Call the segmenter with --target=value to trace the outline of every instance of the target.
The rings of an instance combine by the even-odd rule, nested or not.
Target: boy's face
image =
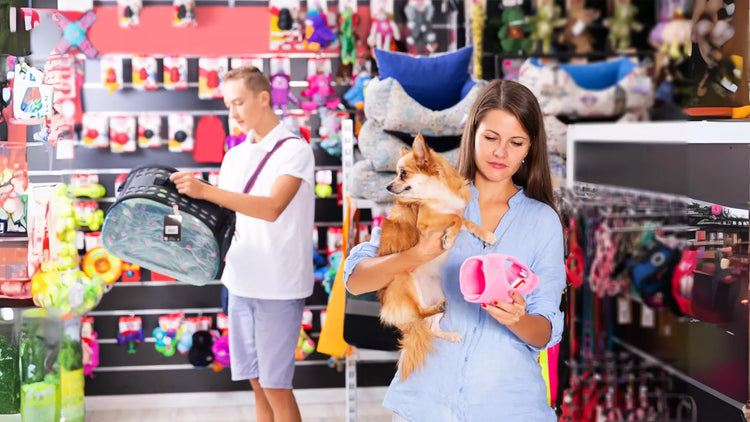
[[[224,82],[221,88],[223,95],[225,104],[229,111],[229,116],[235,120],[245,133],[256,128],[266,107],[268,107],[269,97],[268,93],[264,92],[256,93],[246,88],[243,80],[239,79],[235,79]]]

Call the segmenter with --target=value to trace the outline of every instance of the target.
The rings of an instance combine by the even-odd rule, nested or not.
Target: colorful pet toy
[[[368,44],[372,47],[377,49],[391,51],[393,42],[402,39],[398,27],[391,17],[383,9],[379,9],[373,16],[372,24],[368,38]]]
[[[53,53],[63,55],[72,47],[76,47],[82,51],[87,58],[92,59],[98,55],[98,51],[87,37],[86,33],[96,20],[96,15],[94,11],[87,11],[79,20],[75,22],[70,21],[66,16],[58,12],[52,14],[53,19],[63,31],[63,37],[55,47]]]
[[[630,0],[615,0],[615,7],[613,16],[604,20],[605,25],[610,28],[610,32],[608,38],[614,51],[624,51],[630,48],[631,44],[631,31],[639,31],[644,27],[634,19],[638,13],[638,8],[631,4]]]
[[[354,85],[345,92],[343,98],[349,105],[359,110],[364,109],[364,90],[368,82],[372,79],[368,72],[364,71],[354,77]]]
[[[307,19],[305,21],[305,38],[303,42],[304,47],[311,51],[317,52],[329,46],[336,38],[336,34],[328,28],[326,21],[325,15],[316,10],[314,10],[309,12]]]
[[[594,20],[599,19],[600,13],[598,10],[585,8],[585,0],[573,0],[568,13],[567,23],[563,31],[558,38],[558,43],[565,45],[572,45],[576,54],[587,54],[593,51],[594,38],[588,30],[588,28]]]
[[[328,98],[336,94],[335,90],[331,85],[332,75],[321,71],[308,77],[307,80],[309,87],[302,91],[302,95],[311,99],[313,101],[303,101],[300,106],[306,111],[311,111],[321,107],[326,107],[330,109],[335,109],[340,104],[340,99],[335,97]]]
[[[82,267],[85,274],[90,277],[98,276],[102,278],[106,284],[111,284],[118,280],[122,272],[123,265],[121,260],[109,254],[101,247],[98,247],[88,251],[84,257]]]
[[[511,292],[523,295],[530,294],[539,284],[539,278],[525,265],[515,258],[507,255],[497,254],[491,254],[471,257],[465,260],[460,269],[460,289],[466,301],[473,303],[492,303],[498,301],[512,303]]]
[[[288,115],[287,102],[292,101],[296,106],[300,104],[299,100],[293,95],[290,89],[290,76],[283,72],[279,72],[271,75],[270,79],[272,92],[271,99],[272,105],[274,109],[280,109],[285,117]]]
[[[436,35],[432,30],[432,20],[434,13],[434,7],[431,0],[409,0],[404,10],[407,20],[407,27],[410,32],[406,39],[407,44],[418,53],[423,51],[430,52],[434,51],[434,44],[436,40]]]
[[[340,36],[339,34],[341,64],[350,66],[356,62],[356,51],[354,27],[356,24],[356,15],[351,9],[347,8],[341,13],[339,20],[340,24]]]
[[[522,0],[502,0],[503,10],[501,14],[501,26],[498,32],[498,37],[500,41],[502,52],[507,53],[525,53],[530,52],[533,46],[533,41],[529,36],[534,26],[528,23],[522,7]]]
[[[553,34],[556,29],[565,25],[566,19],[560,18],[561,10],[555,3],[548,0],[544,1],[540,0],[535,15],[530,18],[529,22],[535,26],[534,30],[532,33],[532,39],[535,45],[541,43],[541,50],[542,54],[549,54],[551,51]]]

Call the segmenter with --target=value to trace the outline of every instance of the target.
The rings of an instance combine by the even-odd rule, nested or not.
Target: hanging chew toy
[[[472,35],[474,42],[474,63],[475,77],[478,79],[482,79],[482,59],[483,33],[486,17],[485,7],[481,1],[475,1],[472,10]]]

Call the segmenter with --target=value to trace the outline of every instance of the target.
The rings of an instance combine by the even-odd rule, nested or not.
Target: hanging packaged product
[[[310,125],[311,115],[309,112],[302,110],[292,110],[289,114],[283,118],[282,122],[286,128],[296,135],[306,140],[309,144],[311,140],[311,132]]]
[[[304,49],[302,29],[299,21],[301,7],[300,0],[269,0],[270,18],[270,50],[299,51]]]
[[[224,127],[223,121],[218,117],[214,115],[206,115],[199,118],[194,134],[195,142],[195,146],[193,150],[193,159],[198,163],[221,163],[223,159],[225,150],[225,143],[227,136]]]
[[[295,352],[295,360],[304,360],[308,356],[315,351],[315,342],[308,335],[303,328],[300,328],[300,334]]]
[[[236,69],[245,66],[252,66],[258,69],[262,72],[264,71],[264,59],[261,57],[245,56],[240,57],[232,57],[230,60],[230,69]]]
[[[183,90],[188,88],[188,66],[186,57],[178,56],[167,56],[163,58],[163,70],[164,88],[168,90]]]
[[[69,191],[72,196],[78,198],[83,197],[95,199],[105,196],[107,190],[99,182],[99,174],[77,174],[75,175],[71,175],[69,187]]]
[[[194,121],[192,114],[182,113],[173,113],[168,115],[168,131],[169,135],[168,142],[168,149],[172,152],[191,152],[194,147],[193,129]]]
[[[158,63],[155,57],[134,56],[132,59],[132,85],[134,89],[152,91],[158,89]]]
[[[0,415],[18,414],[20,410],[20,393],[21,389],[19,363],[19,340],[21,325],[21,310],[17,308],[3,308],[0,312]]]
[[[188,27],[197,25],[196,14],[196,4],[195,0],[174,0],[173,2],[174,12],[173,21],[173,26],[178,27]]]
[[[0,224],[0,233],[7,232],[26,232],[27,222],[26,214],[25,197],[28,186],[28,178],[27,149],[25,143],[13,144],[2,142],[0,148],[0,184],[0,214],[6,216]]]
[[[84,391],[83,350],[81,336],[81,317],[63,319],[62,324],[63,333],[61,345],[57,360],[60,370],[60,420],[75,422],[83,422],[85,418]]]
[[[198,95],[200,99],[219,99],[223,98],[220,87],[224,77],[228,70],[228,58],[224,57],[216,58],[200,57],[199,62],[198,87]]]
[[[32,293],[35,304],[62,316],[69,317],[81,316],[97,306],[104,292],[104,280],[97,276],[90,278],[82,271],[70,270],[63,271],[51,271],[45,272],[37,271],[32,278]]]
[[[93,329],[94,317],[82,317],[81,334],[82,357],[83,365],[83,371],[84,375],[93,378],[93,370],[99,366],[99,354],[98,333]]]
[[[61,391],[60,367],[58,357],[62,343],[63,328],[60,318],[51,316],[45,309],[30,309],[24,311],[22,315],[22,324],[19,342],[19,356],[21,380],[21,414],[24,421],[60,421],[61,411],[60,395]]]
[[[162,115],[146,113],[141,113],[138,118],[138,146],[141,148],[160,148],[162,145],[161,131],[162,121]]]
[[[330,155],[341,159],[341,150],[342,146],[341,139],[341,123],[343,119],[347,119],[350,117],[348,112],[326,110],[320,116],[321,124],[319,128],[320,143],[320,147],[326,151]]]
[[[103,223],[104,219],[104,215],[103,210],[99,209],[97,201],[74,201],[74,214],[76,218],[76,223],[78,228],[85,228],[91,231],[98,231]]]
[[[54,91],[53,102],[53,115],[45,119],[45,127],[33,136],[35,140],[46,141],[55,146],[58,140],[71,141],[74,135],[74,126],[81,123],[83,113],[82,108],[80,90],[83,84],[83,60],[71,55],[60,56],[54,55],[48,58],[44,68],[44,84],[52,86]]]
[[[141,279],[141,270],[139,265],[126,262],[123,261],[123,264],[121,276],[121,281],[126,282],[139,282]]]
[[[12,80],[12,121],[17,124],[24,124],[29,125],[42,123],[47,117],[52,115],[52,107],[54,87],[43,84],[44,75],[41,71],[34,68],[21,61],[17,61],[15,67]]]
[[[137,143],[136,138],[136,116],[115,116],[110,118],[110,150],[114,153],[135,152]]]
[[[134,27],[140,25],[140,16],[143,5],[142,0],[117,0],[117,14],[120,27],[125,28]]]
[[[123,316],[119,318],[118,326],[117,343],[120,346],[127,343],[127,353],[132,354],[136,353],[135,344],[144,341],[145,337],[142,326],[142,318],[133,316],[129,317]]]
[[[123,64],[122,57],[118,55],[105,55],[100,58],[100,74],[102,83],[109,93],[112,93],[117,90],[122,89],[123,81]]]
[[[106,115],[95,113],[84,113],[82,127],[82,140],[84,146],[92,148],[105,148],[109,147],[109,120]]]

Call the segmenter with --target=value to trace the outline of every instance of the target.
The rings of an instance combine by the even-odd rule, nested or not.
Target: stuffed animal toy
[[[339,19],[340,29],[340,36],[339,34],[341,64],[349,66],[353,65],[356,61],[356,51],[354,26],[357,25],[355,21],[357,16],[351,9],[347,8],[341,12]]]
[[[314,10],[309,12],[307,19],[305,21],[305,38],[303,42],[304,47],[311,51],[317,52],[327,47],[336,39],[336,35],[327,25],[325,15],[317,10]]]
[[[669,58],[678,61],[690,56],[692,52],[692,22],[684,17],[678,11],[673,19],[668,22],[663,26],[661,34],[661,44],[658,49],[661,53],[666,54]]]
[[[354,85],[344,94],[343,98],[350,106],[360,110],[364,108],[364,91],[366,84],[372,79],[367,71],[363,71],[354,77]]]
[[[532,40],[535,46],[541,43],[541,50],[542,54],[549,54],[551,51],[553,34],[556,29],[565,25],[567,19],[560,18],[561,12],[561,8],[549,0],[540,0],[537,9],[536,14],[527,20],[534,25],[534,29],[531,35]]]
[[[299,100],[293,95],[290,89],[290,76],[283,72],[278,72],[270,77],[272,93],[271,98],[272,107],[275,109],[280,109],[285,117],[288,115],[287,102],[292,101],[296,106],[300,104]]]
[[[382,9],[378,9],[378,11],[374,14],[370,31],[367,42],[370,46],[377,49],[389,51],[393,50],[393,42],[402,39],[398,27],[391,17]]]
[[[503,10],[501,16],[501,26],[498,32],[498,36],[500,40],[501,48],[503,53],[526,53],[530,52],[533,46],[533,41],[529,36],[533,29],[533,25],[529,24],[521,6],[523,2],[522,0],[503,0]]]
[[[635,18],[638,13],[638,8],[631,4],[630,0],[615,0],[614,13],[612,17],[605,19],[605,25],[611,29],[608,37],[612,50],[617,51],[624,51],[630,48],[631,44],[631,31],[640,31],[643,27],[640,23],[636,22]]]
[[[189,362],[196,367],[206,367],[210,365],[214,362],[214,356],[212,350],[213,338],[210,332],[206,331],[198,331],[193,334],[193,339],[192,346],[188,354]]]
[[[406,42],[415,53],[425,52],[431,52],[435,50],[436,35],[432,30],[432,20],[434,13],[434,7],[431,0],[409,0],[404,10],[407,20],[407,27],[411,33],[406,37]]]
[[[307,78],[308,88],[302,91],[302,95],[311,99],[313,101],[303,101],[300,106],[308,112],[320,107],[326,107],[330,109],[335,109],[340,102],[340,98],[328,98],[336,94],[335,90],[331,85],[332,74],[328,74],[323,71],[317,73],[312,75]]]
[[[600,14],[598,10],[584,8],[585,0],[572,0],[571,6],[568,12],[568,17],[567,22],[563,31],[558,38],[558,44],[573,46],[575,54],[587,54],[593,51],[594,38],[588,30],[592,22],[599,18]]]
[[[732,24],[732,18],[734,14],[734,2],[730,0],[702,0],[695,4],[694,15],[693,38],[698,47],[703,64],[694,67],[702,74],[695,90],[698,97],[703,97],[710,93],[719,98],[724,98],[737,92],[740,79],[742,75],[743,61],[741,56],[727,56],[721,48],[735,35],[735,30]]]

